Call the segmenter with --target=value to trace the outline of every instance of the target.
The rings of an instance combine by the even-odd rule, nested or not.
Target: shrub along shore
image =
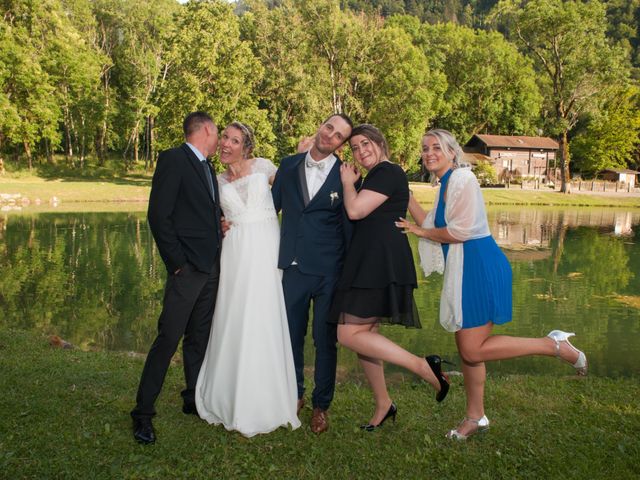
[[[179,359],[171,366],[159,403],[155,424],[159,440],[155,445],[143,446],[133,442],[129,415],[143,359],[138,355],[53,348],[42,335],[0,327],[0,410],[0,469],[3,478],[86,478],[105,479],[234,478],[393,479],[434,478],[461,479],[538,478],[553,479],[637,478],[640,474],[640,444],[637,437],[640,427],[640,389],[637,379],[589,377],[568,376],[489,376],[487,387],[487,414],[492,422],[490,432],[461,443],[445,440],[444,433],[461,419],[464,409],[462,378],[454,375],[451,394],[443,404],[436,404],[430,387],[410,376],[397,378],[389,387],[399,410],[397,422],[372,433],[359,431],[358,425],[367,420],[372,410],[371,393],[358,378],[338,383],[335,400],[330,412],[331,430],[317,437],[309,429],[311,411],[308,405],[301,414],[302,428],[292,431],[282,428],[273,433],[249,439],[181,413],[182,366]]]
[[[0,177],[0,207],[7,207],[12,210],[33,211],[84,211],[125,210],[138,211],[146,209],[151,181],[149,176],[140,174],[113,178],[67,178],[45,178],[34,176]],[[487,205],[506,205],[576,207],[605,207],[640,208],[640,194],[618,193],[611,192],[595,194],[578,193],[564,194],[546,189],[529,190],[513,185],[511,189],[497,188],[482,189]],[[426,204],[433,204],[437,189],[428,184],[420,183],[412,183],[411,188],[419,202]]]

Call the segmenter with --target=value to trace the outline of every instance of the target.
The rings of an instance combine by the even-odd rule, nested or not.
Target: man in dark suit
[[[337,114],[328,118],[319,128],[309,151],[288,157],[282,160],[273,184],[272,191],[276,210],[282,212],[281,238],[278,267],[283,270],[283,287],[295,365],[298,390],[298,412],[304,406],[304,340],[308,326],[310,304],[313,299],[313,338],[316,351],[314,380],[315,384],[312,396],[313,412],[311,426],[312,432],[319,433],[326,431],[328,427],[327,411],[334,396],[337,352],[336,324],[327,323],[334,291],[341,269],[347,241],[350,235],[350,223],[344,211],[342,199],[342,186],[340,178],[340,160],[333,154],[350,136],[353,125],[347,115]]]
[[[184,119],[183,127],[186,143],[160,153],[152,183],[148,211],[148,221],[159,251],[168,271],[161,316],[158,321],[158,334],[147,356],[137,393],[136,406],[131,413],[134,423],[134,437],[139,443],[154,443],[156,438],[151,419],[155,414],[154,404],[160,392],[172,357],[183,337],[183,359],[186,388],[182,393],[184,414],[197,414],[195,403],[195,386],[208,342],[219,280],[219,256],[222,234],[217,181],[207,158],[216,151],[218,139],[217,127],[209,115],[203,112],[193,112]]]

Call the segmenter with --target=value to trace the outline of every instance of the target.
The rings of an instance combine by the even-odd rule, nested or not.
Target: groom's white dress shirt
[[[305,173],[308,191],[310,200],[314,197],[325,181],[336,161],[335,155],[331,154],[318,162],[317,162],[311,157],[310,152],[307,152],[305,160]],[[322,169],[309,164],[323,164]]]

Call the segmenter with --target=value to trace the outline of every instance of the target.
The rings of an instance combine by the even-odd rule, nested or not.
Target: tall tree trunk
[[[145,156],[144,154],[145,160],[144,170],[148,172],[152,157],[152,116],[148,115],[146,119],[145,126]]]
[[[154,132],[154,127],[155,121],[154,117],[150,115],[149,118],[149,140],[148,138],[149,144],[149,170],[153,169],[155,162],[156,154]]]
[[[569,164],[570,162],[568,138],[568,133],[565,128],[562,133],[560,140],[560,149],[561,159],[560,163],[561,171],[561,193],[571,193],[570,178]]]
[[[73,153],[73,147],[72,143],[70,121],[69,116],[65,113],[64,127],[65,141],[65,157],[68,163],[72,163]]]
[[[82,128],[81,130],[79,142],[80,168],[84,167],[86,151],[86,146],[85,123],[85,117],[81,113],[81,124]]]
[[[24,142],[23,140],[23,145],[27,159],[28,165],[29,170],[32,170],[33,166],[32,161],[32,154],[29,142],[25,140]]]
[[[95,144],[96,154],[98,162],[98,166],[103,166],[105,162],[105,154],[104,149],[106,133],[106,122],[103,122],[103,124],[99,126],[95,139]]]
[[[106,142],[108,127],[107,118],[109,111],[110,104],[109,87],[110,78],[109,73],[109,68],[103,74],[103,85],[105,98],[104,105],[104,110],[102,114],[102,120],[96,140],[96,150],[98,158],[98,162],[99,166],[104,166],[106,159]]]
[[[133,164],[135,165],[138,163],[139,159],[139,133],[138,126],[137,124],[134,130],[134,157]]]
[[[54,163],[53,160],[53,154],[51,145],[51,141],[45,137],[44,141],[45,155],[46,155],[47,163],[51,165]]]

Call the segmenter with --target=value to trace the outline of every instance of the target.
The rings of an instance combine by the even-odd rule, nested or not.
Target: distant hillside
[[[476,28],[487,29],[486,18],[491,9],[499,1],[495,0],[348,0],[342,0],[343,6],[356,10],[370,12],[378,11],[384,18],[396,14],[406,14],[418,17],[423,21],[431,23],[438,23],[451,22]],[[640,68],[640,0],[612,0],[603,2],[607,7],[607,13],[610,25],[608,33],[611,38],[622,46],[628,52],[630,61],[636,69]]]

